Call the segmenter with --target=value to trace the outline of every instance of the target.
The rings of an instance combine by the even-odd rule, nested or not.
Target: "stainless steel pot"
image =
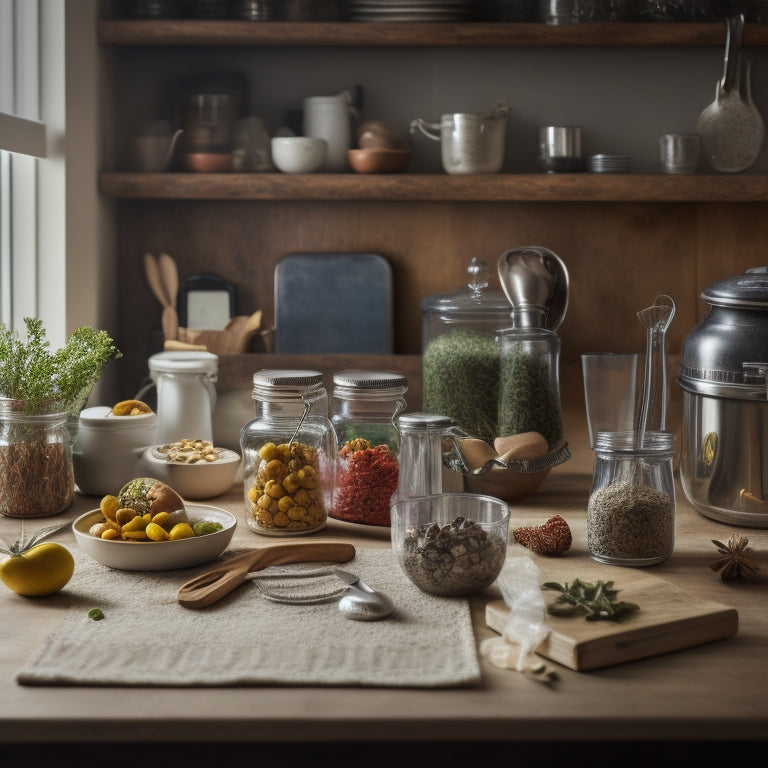
[[[482,113],[467,113],[443,114],[439,123],[426,121],[420,118],[413,120],[410,128],[411,132],[418,130],[427,138],[441,143],[441,159],[444,170],[450,174],[492,174],[501,172],[504,160],[509,107],[506,102],[500,102],[493,111]]]
[[[725,523],[749,527],[768,528],[768,266],[748,270],[744,275],[711,284],[700,296],[712,307],[706,317],[685,339],[677,381],[684,391],[682,450],[680,468],[682,487],[690,503],[703,515]]]

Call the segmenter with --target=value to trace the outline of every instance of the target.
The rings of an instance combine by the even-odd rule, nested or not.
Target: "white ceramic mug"
[[[319,170],[329,172],[343,172],[349,170],[347,153],[351,146],[351,118],[353,111],[351,104],[351,96],[349,92],[344,92],[331,96],[319,96],[305,98],[303,104],[303,132],[305,136],[325,139],[327,143],[326,157]]]

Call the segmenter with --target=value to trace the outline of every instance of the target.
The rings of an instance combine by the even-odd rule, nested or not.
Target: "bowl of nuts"
[[[500,573],[506,557],[510,511],[506,503],[494,497],[470,493],[442,493],[432,495],[412,497],[398,500],[391,508],[391,529],[392,545],[398,561],[407,577],[425,593],[442,596],[466,596],[478,593],[490,586]]]
[[[241,456],[233,450],[217,447],[207,440],[188,438],[184,438],[176,442],[153,446],[146,449],[143,456],[146,470],[151,476],[159,478],[178,491],[183,498],[197,500],[213,498],[227,492],[235,482],[241,462]]]

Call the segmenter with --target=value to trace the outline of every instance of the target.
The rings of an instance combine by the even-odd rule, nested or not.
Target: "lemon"
[[[36,597],[51,595],[61,590],[69,581],[73,575],[75,563],[71,553],[63,546],[54,542],[48,542],[35,545],[18,553],[12,554],[0,564],[0,580],[11,590],[20,595]]]

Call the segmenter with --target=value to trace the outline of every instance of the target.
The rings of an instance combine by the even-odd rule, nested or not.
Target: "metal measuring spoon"
[[[346,592],[339,602],[338,607],[340,612],[347,618],[363,621],[372,621],[382,619],[391,614],[394,609],[394,605],[390,599],[382,593],[376,591],[370,587],[357,576],[341,569],[334,568],[333,573],[347,584]]]

